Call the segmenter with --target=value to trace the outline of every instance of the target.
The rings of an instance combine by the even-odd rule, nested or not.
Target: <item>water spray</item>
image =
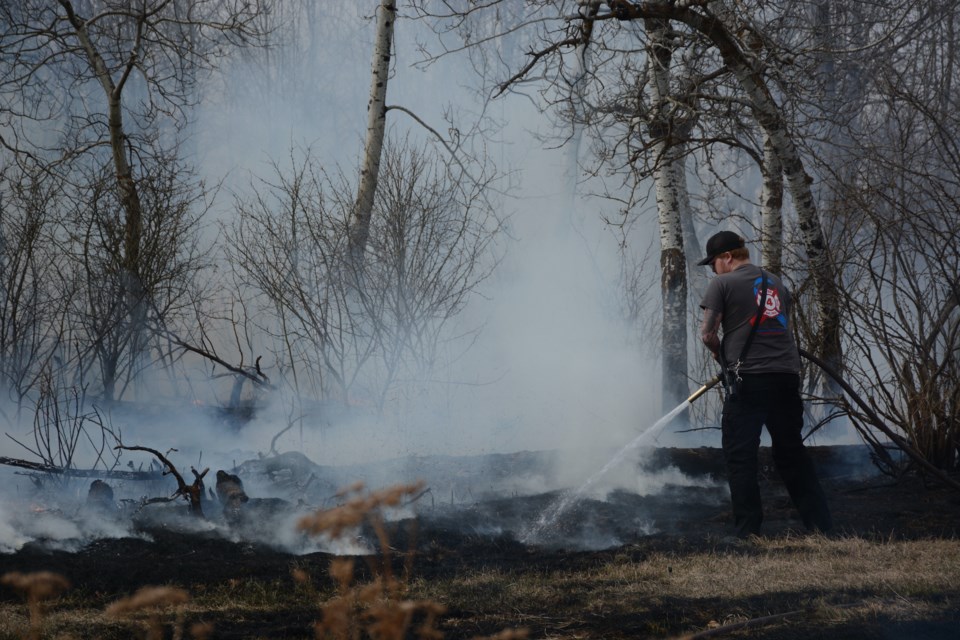
[[[520,537],[524,543],[536,540],[543,531],[548,528],[556,521],[558,517],[578,501],[595,483],[612,469],[621,463],[628,453],[633,451],[651,439],[655,442],[658,435],[673,419],[685,410],[695,401],[720,382],[723,378],[722,374],[718,374],[706,383],[676,407],[662,417],[654,424],[617,452],[611,460],[599,471],[585,481],[579,488],[574,491],[563,494],[542,512],[536,523],[523,532]]]
[[[671,411],[659,419],[656,423],[625,446],[598,472],[592,476],[574,491],[567,492],[562,495],[543,511],[537,521],[521,535],[521,540],[526,543],[536,541],[544,531],[554,524],[560,515],[576,503],[603,476],[623,461],[627,454],[636,449],[651,439],[655,442],[658,434],[677,416],[708,391],[723,380],[723,373],[712,378]],[[904,439],[884,424],[868,402],[864,401],[838,373],[835,369],[809,352],[799,349],[800,355],[819,367],[837,383],[875,426],[918,464],[937,476],[947,485],[960,489],[960,484],[928,461]]]

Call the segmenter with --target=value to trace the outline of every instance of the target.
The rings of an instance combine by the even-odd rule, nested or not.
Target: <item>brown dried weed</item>
[[[147,586],[141,588],[131,596],[113,602],[105,609],[105,615],[109,617],[120,617],[144,611],[148,613],[147,622],[147,640],[160,640],[164,637],[163,624],[161,613],[168,608],[177,607],[189,601],[189,595],[187,591],[178,588],[170,587]],[[174,631],[174,637],[182,637],[183,617],[178,615],[173,625]],[[197,629],[202,633],[210,634],[205,627]]]
[[[69,581],[62,575],[47,571],[42,571],[30,573],[10,572],[0,577],[0,583],[8,585],[26,595],[30,617],[30,625],[27,637],[32,640],[41,638],[43,614],[43,602],[59,595],[70,586]]]

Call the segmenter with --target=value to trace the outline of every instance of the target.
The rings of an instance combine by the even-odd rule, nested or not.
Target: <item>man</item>
[[[760,533],[763,516],[758,480],[758,452],[762,427],[765,423],[770,435],[774,462],[794,504],[808,530],[826,532],[833,527],[825,496],[802,440],[803,409],[799,391],[799,353],[789,326],[791,296],[777,276],[752,264],[743,238],[731,231],[722,231],[710,237],[706,244],[706,257],[699,265],[710,265],[717,276],[711,280],[702,302],[701,339],[718,361],[727,365],[739,381],[737,394],[726,393],[722,412],[722,446],[726,463],[733,511],[738,536],[743,538]],[[745,354],[743,350],[756,320],[764,281],[767,289],[759,324]]]

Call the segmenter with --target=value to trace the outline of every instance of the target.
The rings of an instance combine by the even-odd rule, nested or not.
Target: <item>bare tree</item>
[[[123,472],[117,471],[119,457],[110,449],[119,437],[112,429],[107,418],[95,407],[87,408],[84,390],[76,388],[65,389],[56,376],[59,372],[48,366],[39,376],[32,430],[29,438],[5,433],[7,437],[33,456],[35,460],[21,460],[4,457],[0,458],[0,464],[29,469],[42,474],[30,476],[38,486],[49,480],[62,488],[74,477],[123,476]]]
[[[263,299],[259,305],[252,300],[247,304],[259,328],[275,342],[273,353],[288,383],[301,393],[346,402],[359,370],[372,354],[375,343],[358,316],[348,313],[347,295],[350,288],[347,224],[354,200],[349,181],[342,175],[331,177],[325,173],[307,152],[303,159],[292,157],[290,169],[275,164],[276,181],[254,185],[255,197],[238,203],[239,217],[226,233],[228,259],[236,273],[242,296],[259,294]]]
[[[853,356],[848,359],[848,375],[856,387],[864,389],[877,413],[900,433],[931,464],[946,471],[960,468],[960,309],[960,243],[956,214],[960,205],[960,141],[955,96],[943,96],[960,73],[955,62],[948,64],[950,47],[942,38],[915,40],[882,59],[882,72],[871,76],[867,91],[872,107],[861,114],[861,128],[850,137],[858,159],[855,179],[836,183],[837,195],[849,213],[836,219],[837,233],[845,239],[842,266],[844,305],[850,308],[853,320],[842,327]],[[931,68],[939,72],[940,83],[927,82]],[[947,36],[951,19],[936,24]]]
[[[609,118],[596,120],[609,140],[602,144],[603,159],[614,170],[646,155],[652,168],[667,159],[663,143],[667,136],[653,136],[634,145],[636,133],[630,120],[647,115],[646,107],[630,108],[622,96],[635,89],[649,49],[655,55],[681,45],[701,53],[686,60],[696,65],[690,76],[687,96],[670,92],[671,104],[682,105],[695,97],[700,134],[686,137],[687,148],[671,146],[671,152],[708,154],[713,147],[726,145],[747,152],[758,168],[762,162],[762,142],[758,142],[759,132],[766,136],[781,167],[798,215],[816,297],[816,326],[819,348],[832,362],[840,359],[839,318],[834,272],[805,167],[784,114],[769,83],[769,66],[778,60],[757,55],[754,42],[756,35],[748,23],[727,24],[732,19],[709,8],[720,3],[695,2],[641,3],[622,1],[604,3],[607,9],[589,18],[593,23],[589,41],[605,64],[596,64],[592,74],[593,88],[590,95],[596,114],[609,114]],[[515,27],[535,29],[540,45],[530,51],[527,62],[501,81],[501,90],[528,82],[557,86],[566,69],[562,51],[580,44],[579,17],[562,2],[549,2],[533,5]],[[424,15],[454,23],[500,3],[494,3],[462,11],[450,9],[444,15],[425,4],[417,3]],[[684,140],[682,129],[666,129],[671,141]],[[564,99],[561,92],[546,95],[548,104]],[[651,49],[660,33],[667,34],[659,48]],[[736,129],[723,121],[750,124],[748,128]],[[643,78],[641,86],[655,83],[657,78]],[[610,139],[611,125],[617,125],[617,135]],[[675,227],[668,234],[664,237],[679,237]]]
[[[117,348],[138,368],[146,346],[146,321],[149,308],[157,309],[146,264],[159,254],[148,246],[152,213],[145,211],[152,172],[170,159],[169,151],[175,147],[177,132],[187,123],[188,109],[196,99],[195,84],[225,52],[227,45],[258,43],[263,35],[254,19],[266,8],[260,0],[231,5],[205,0],[151,0],[134,5],[116,0],[42,2],[38,0],[8,3],[0,10],[0,43],[5,71],[0,78],[0,91],[10,98],[0,109],[0,143],[19,161],[29,160],[79,185],[84,174],[101,180],[100,167],[110,166],[110,188],[121,211],[98,224],[101,230],[110,228],[112,256],[120,275],[107,288],[116,301],[104,302],[111,310],[104,322],[114,332],[126,332],[126,336],[111,336],[108,352],[101,355],[104,396],[112,399],[118,379]],[[121,323],[115,319],[122,313],[126,319]]]
[[[63,256],[55,250],[54,239],[59,220],[55,217],[60,209],[58,203],[62,194],[40,171],[30,172],[14,166],[9,166],[0,172],[0,380],[4,391],[9,390],[19,412],[30,392],[37,389],[40,377],[45,368],[51,366],[57,343],[57,320],[62,317],[63,308],[56,284],[64,264]]]
[[[276,184],[265,183],[254,199],[240,204],[241,217],[227,233],[230,255],[239,280],[264,300],[260,325],[274,337],[274,353],[287,380],[298,392],[318,399],[367,403],[379,409],[399,379],[421,379],[434,363],[445,328],[493,267],[491,247],[500,223],[480,196],[485,184],[465,179],[458,164],[444,162],[429,148],[405,144],[387,147],[370,229],[363,289],[358,291],[344,265],[350,264],[348,222],[353,211],[353,184],[341,174],[332,177],[320,170],[309,155],[289,169],[279,170]]]
[[[377,404],[381,409],[386,399],[386,391],[399,379],[418,383],[428,378],[440,359],[439,347],[455,338],[445,331],[496,264],[495,243],[502,223],[485,195],[493,179],[474,175],[467,177],[464,170],[455,163],[451,166],[433,149],[406,141],[387,149],[371,239],[372,258],[367,276],[370,286],[364,299],[368,316],[375,318],[378,355],[387,384],[381,386]]]

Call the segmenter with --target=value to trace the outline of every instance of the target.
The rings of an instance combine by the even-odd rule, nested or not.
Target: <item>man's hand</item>
[[[700,329],[700,336],[703,343],[711,352],[716,360],[719,362],[719,357],[720,339],[718,334],[721,324],[722,316],[721,312],[705,308]]]

